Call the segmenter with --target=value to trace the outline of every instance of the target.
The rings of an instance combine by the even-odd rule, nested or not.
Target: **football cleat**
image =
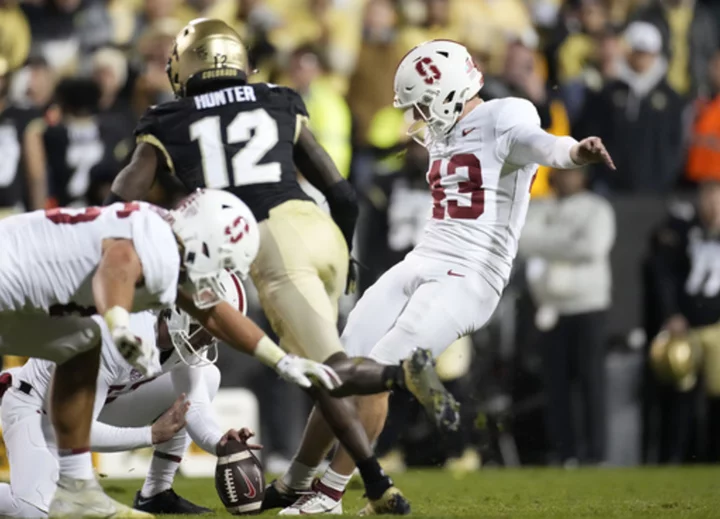
[[[288,487],[280,480],[274,480],[265,488],[265,496],[263,500],[261,510],[261,511],[279,508],[283,508],[284,509],[294,504],[304,493]]]
[[[429,350],[418,348],[406,359],[401,363],[405,376],[405,387],[413,394],[436,424],[442,430],[456,431],[460,423],[459,404],[452,395],[444,386],[435,370],[432,355]]]
[[[143,497],[140,491],[137,492],[133,503],[133,508],[149,513],[160,514],[193,515],[200,515],[212,513],[212,510],[195,504],[179,496],[173,489],[169,489],[149,497]]]
[[[111,519],[152,519],[153,515],[127,507],[106,495],[96,480],[85,480],[73,479],[61,476],[58,481],[56,491],[49,508],[49,518],[54,519],[98,518]]]
[[[311,491],[303,495],[294,503],[290,506],[282,510],[278,515],[319,515],[323,514],[334,515],[338,515],[342,514],[342,500],[343,492],[330,488],[322,483],[320,480],[314,480]]]
[[[394,487],[390,487],[378,500],[369,500],[368,504],[363,509],[359,511],[357,515],[361,516],[378,515],[409,515],[411,511],[411,507],[409,502],[404,496],[398,488]]]

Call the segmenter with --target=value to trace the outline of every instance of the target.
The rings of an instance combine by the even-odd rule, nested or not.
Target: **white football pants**
[[[65,317],[53,317],[41,312],[0,312],[0,355],[13,355],[44,359],[61,364],[79,354],[100,346],[102,335],[101,328],[96,320],[102,320],[100,316],[86,317],[69,316]]]
[[[349,315],[347,324],[342,335],[342,341],[349,356],[372,358],[380,363],[390,365],[399,363],[418,347],[428,349],[437,357],[459,338],[472,333],[485,325],[494,313],[500,298],[498,292],[478,273],[450,262],[410,255],[385,273],[373,286],[368,289]]]
[[[42,402],[39,398],[25,394],[17,390],[17,381],[13,381],[13,388],[7,391],[2,399],[2,415],[3,435],[10,463],[10,484],[0,483],[0,517],[21,518],[46,517],[58,477],[58,467],[52,427],[48,417],[42,410]],[[170,373],[166,373],[129,393],[121,395],[102,409],[98,421],[120,427],[140,427],[149,425],[169,408],[178,396],[172,382]],[[191,441],[183,428],[169,441],[154,447],[164,453],[182,457]],[[214,365],[188,369],[208,370],[203,379],[208,383],[208,393],[212,399],[216,395],[219,383],[219,371]]]

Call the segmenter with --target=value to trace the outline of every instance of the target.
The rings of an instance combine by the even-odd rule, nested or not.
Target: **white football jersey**
[[[124,360],[117,349],[103,318],[99,316],[92,316],[102,330],[101,360],[98,378],[111,388],[129,386],[141,380],[141,375]],[[18,371],[14,372],[13,377],[30,384],[39,395],[46,395],[50,385],[55,363],[47,360],[31,358]],[[156,331],[157,313],[149,311],[130,314],[130,329],[145,342],[155,348],[156,342]],[[152,366],[153,372],[157,373],[160,366]]]
[[[60,316],[70,314],[91,315],[95,313],[92,285],[93,275],[101,260],[103,239],[131,239],[143,267],[143,282],[136,290],[133,311],[164,308],[173,305],[176,298],[180,261],[177,244],[172,229],[160,214],[161,209],[142,202],[120,203],[101,208],[65,209],[32,212],[3,219],[0,224],[0,311],[36,310]]]
[[[145,378],[122,358],[113,341],[108,328],[103,319],[98,316],[93,316],[102,331],[101,361],[99,372],[99,378],[108,389],[106,399],[97,404],[101,407],[120,396],[131,392],[161,375],[169,372],[173,369],[185,365],[174,348],[161,352],[156,364],[151,367],[153,373],[160,373],[156,376]],[[32,358],[15,373],[18,379],[27,382],[40,394],[47,394],[55,364],[46,360]],[[157,326],[158,316],[156,312],[146,311],[130,315],[130,329],[146,343],[155,348],[157,343]]]
[[[432,213],[418,244],[410,254],[444,260],[470,268],[480,273],[500,293],[508,282],[512,264],[517,252],[519,236],[527,214],[531,188],[538,164],[514,161],[511,129],[518,124],[540,126],[539,116],[534,106],[528,101],[517,98],[505,98],[482,103],[461,119],[445,138],[426,142],[431,160],[427,176],[433,199]]]

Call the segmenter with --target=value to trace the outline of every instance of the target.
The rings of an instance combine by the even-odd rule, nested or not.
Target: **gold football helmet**
[[[688,391],[695,386],[702,361],[702,348],[700,344],[692,334],[681,336],[674,336],[666,331],[662,331],[656,336],[651,345],[650,354],[651,366],[658,379],[664,382],[673,384],[681,391]]]
[[[189,22],[176,37],[166,68],[169,80],[176,95],[181,96],[186,95],[187,82],[192,79],[210,79],[240,77],[248,77],[248,62],[247,51],[237,32],[221,20],[203,18],[199,18]]]

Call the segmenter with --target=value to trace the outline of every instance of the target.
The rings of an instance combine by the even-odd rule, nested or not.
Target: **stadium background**
[[[361,292],[414,245],[431,199],[424,182],[425,151],[407,142],[405,116],[392,108],[392,79],[396,63],[411,46],[433,38],[448,38],[467,44],[486,77],[483,99],[517,95],[535,103],[548,132],[582,137],[596,133],[606,140],[619,168],[614,175],[596,168],[584,172],[590,189],[606,198],[613,208],[617,233],[606,261],[612,273],[612,302],[596,309],[604,324],[582,339],[553,337],[553,308],[536,288],[530,266],[538,254],[522,256],[492,324],[455,345],[440,361],[440,371],[464,404],[465,428],[456,437],[439,439],[412,403],[397,401],[378,448],[391,471],[406,465],[444,465],[469,472],[484,465],[575,465],[716,462],[720,454],[720,395],[713,384],[715,340],[707,339],[699,379],[679,386],[658,380],[647,365],[650,341],[669,318],[681,314],[690,325],[720,322],[720,305],[713,305],[720,288],[709,280],[703,292],[705,313],[699,323],[690,304],[670,314],[653,288],[658,281],[650,267],[668,216],[691,215],[700,194],[720,214],[713,190],[720,177],[720,54],[718,44],[720,1],[689,0],[0,0],[0,72],[10,84],[0,109],[0,215],[58,205],[87,205],[101,202],[113,178],[133,150],[132,126],[148,106],[173,98],[163,69],[173,36],[188,20],[200,16],[221,18],[237,29],[249,46],[257,79],[295,87],[307,101],[311,128],[361,194],[363,206],[354,254],[362,261]],[[265,445],[264,460],[270,472],[280,472],[297,445],[309,407],[306,397],[259,364],[223,348],[220,359],[224,388],[247,388],[241,409],[223,407],[223,418],[236,427],[257,421]],[[573,275],[573,260],[542,258],[563,282],[590,291],[608,289]],[[599,345],[593,370],[602,376],[591,379],[563,368],[570,358],[585,356],[590,343]],[[553,173],[541,167],[533,187],[534,204],[553,199]],[[562,377],[568,378],[569,414],[554,408],[547,388]],[[697,224],[706,231],[703,242],[713,258],[717,227],[709,219]],[[708,261],[705,280],[720,276],[720,261]],[[549,242],[560,238],[561,226],[544,228]],[[548,353],[548,343],[565,342],[563,352]],[[250,314],[260,322],[265,322],[255,299]],[[343,317],[352,308],[356,295],[343,300]],[[688,275],[687,268],[662,274],[674,278]],[[628,33],[625,29],[634,21],[646,21]],[[23,360],[4,358],[5,368]],[[627,63],[641,64],[629,74]]]

